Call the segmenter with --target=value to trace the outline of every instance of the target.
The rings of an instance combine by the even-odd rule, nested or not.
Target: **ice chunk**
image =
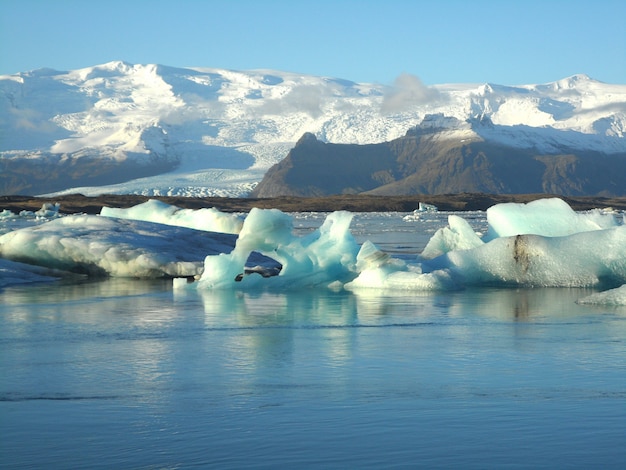
[[[362,246],[357,256],[357,268],[359,275],[352,281],[345,284],[345,288],[349,290],[356,290],[365,288],[372,289],[397,289],[414,291],[419,290],[446,290],[455,289],[456,286],[447,271],[437,271],[429,273],[423,273],[419,265],[408,265],[401,260],[392,258],[388,254],[381,252],[372,242],[366,241]]]
[[[548,237],[536,235],[522,235],[498,238],[474,249],[453,251],[425,263],[432,269],[449,269],[453,275],[466,285],[482,285],[489,284],[564,287],[578,287],[622,283],[626,282],[626,226],[622,225],[611,229],[582,232],[562,237]]]
[[[558,198],[549,198],[532,201],[526,204],[510,203],[497,204],[487,209],[487,219],[489,227],[485,240],[522,234],[533,234],[554,237],[570,235],[580,232],[600,230],[617,226],[618,222],[614,215],[597,210],[585,214],[576,212],[564,201]]]
[[[431,259],[450,251],[471,249],[480,246],[484,243],[466,220],[456,215],[450,215],[448,218],[448,227],[440,228],[431,238],[421,254],[421,257],[425,259]]]
[[[512,226],[547,233],[551,236],[528,234],[499,237],[485,243],[465,220],[455,215],[449,217],[449,226],[437,232],[415,264],[390,257],[368,241],[359,248],[349,234],[350,214],[336,213],[331,215],[317,232],[302,238],[293,237],[291,217],[281,212],[254,210],[248,215],[233,253],[207,257],[201,282],[206,288],[225,287],[273,286],[289,287],[340,284],[351,290],[366,288],[414,290],[456,289],[461,286],[480,285],[537,286],[596,286],[626,281],[626,227],[600,214],[577,214],[557,200],[551,199],[544,203],[521,205],[505,205],[505,210],[494,210],[502,227],[510,217]],[[244,269],[245,261],[254,250],[262,253],[282,264],[283,270],[276,276],[265,279]],[[528,207],[540,210],[547,207],[552,210],[550,220],[559,227],[549,227],[547,215],[521,217],[519,213],[528,212]],[[555,237],[556,232],[569,234]]]
[[[169,225],[191,228],[198,230],[236,234],[241,230],[243,223],[242,218],[235,214],[226,214],[215,208],[183,209],[165,203],[158,200],[149,200],[144,203],[126,209],[105,207],[100,210],[102,216],[145,221]]]
[[[319,229],[303,237],[293,235],[293,222],[290,216],[276,209],[264,210],[256,209],[251,210],[245,221],[236,243],[235,249],[229,254],[206,257],[202,276],[198,288],[225,288],[234,287],[245,288],[267,286],[287,288],[326,286],[335,281],[345,281],[356,277],[356,257],[359,247],[349,230],[352,214],[344,211],[335,212],[329,215]],[[245,275],[245,263],[252,252],[258,252],[280,263],[282,267],[277,276],[267,278],[254,274]]]
[[[11,211],[7,209],[3,209],[5,210],[0,211],[0,219],[6,219],[4,220],[13,219],[17,217],[17,215]]]
[[[0,236],[0,257],[30,264],[96,276],[137,277],[141,278],[198,276],[202,271],[203,260],[207,253],[229,252],[235,244],[235,235],[205,232],[141,221],[118,219],[89,215],[75,215],[56,219],[37,226],[26,227]]]
[[[435,205],[419,202],[418,209],[415,209],[412,213],[407,215],[403,217],[403,220],[408,221],[416,221],[421,219],[420,215],[424,213],[433,212],[438,212],[438,208]]]
[[[577,303],[582,304],[592,304],[612,306],[626,306],[626,283],[620,287],[597,293],[592,294],[586,297],[577,300]]]
[[[44,203],[39,210],[34,213],[36,217],[48,219],[51,218],[59,217],[60,203]]]

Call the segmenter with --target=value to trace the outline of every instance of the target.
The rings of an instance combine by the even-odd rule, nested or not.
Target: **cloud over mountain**
[[[403,112],[421,106],[432,104],[443,101],[445,98],[436,88],[426,86],[417,76],[405,73],[398,76],[394,82],[393,86],[385,92],[381,107],[382,113],[394,113]]]

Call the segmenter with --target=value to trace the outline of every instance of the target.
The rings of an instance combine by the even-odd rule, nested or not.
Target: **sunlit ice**
[[[0,237],[2,285],[46,281],[69,275],[141,278],[172,278],[175,289],[283,290],[309,288],[344,289],[354,291],[366,289],[417,291],[447,291],[479,286],[578,287],[616,288],[626,283],[626,231],[622,213],[598,209],[581,213],[573,211],[561,198],[539,199],[528,204],[497,204],[486,211],[488,227],[484,232],[476,232],[461,213],[448,215],[448,224],[435,232],[421,253],[401,259],[383,251],[371,241],[357,242],[350,229],[354,214],[344,211],[329,213],[319,227],[304,235],[294,232],[293,215],[276,210],[253,209],[247,214],[225,214],[215,209],[184,210],[153,200],[128,209],[103,208],[100,216],[87,215],[58,216],[58,208],[31,218],[32,224],[9,231]],[[611,303],[625,302],[622,289],[608,294]],[[14,220],[20,216],[3,212],[3,220]],[[589,301],[602,302],[597,296]]]

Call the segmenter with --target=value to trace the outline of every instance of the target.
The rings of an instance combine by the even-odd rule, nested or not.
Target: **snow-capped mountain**
[[[611,153],[626,153],[626,85],[605,84],[580,74],[548,84],[514,86],[458,84],[425,86],[415,76],[401,75],[393,86],[357,83],[346,80],[266,70],[238,71],[201,68],[175,68],[159,65],[136,65],[120,62],[66,72],[44,69],[0,77],[0,193],[40,194],[63,191],[89,194],[112,193],[137,193],[149,195],[246,196],[271,166],[283,159],[304,133],[310,132],[323,142],[365,144],[389,141],[405,134],[407,130],[421,124],[426,115],[442,115],[463,122],[475,119],[492,122],[497,130],[488,138],[518,147],[535,147],[548,154],[551,148],[567,147]],[[458,133],[472,132],[470,126],[459,126]]]

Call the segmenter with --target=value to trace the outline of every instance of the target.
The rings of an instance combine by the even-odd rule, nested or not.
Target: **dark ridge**
[[[23,210],[35,211],[41,208],[44,203],[60,203],[61,212],[67,214],[78,213],[99,214],[103,206],[111,207],[126,208],[140,204],[150,199],[157,199],[171,205],[183,208],[195,209],[213,207],[224,212],[248,212],[253,208],[269,209],[273,208],[288,212],[328,212],[340,210],[346,210],[354,212],[377,212],[387,211],[410,212],[417,208],[420,202],[433,204],[443,211],[461,211],[484,210],[496,204],[509,202],[524,203],[543,198],[558,197],[564,200],[575,210],[587,210],[595,208],[613,208],[617,210],[626,210],[626,197],[567,196],[544,194],[506,194],[462,193],[460,194],[392,196],[358,195],[341,195],[317,197],[293,197],[287,196],[267,198],[222,198],[216,197],[200,198],[178,197],[151,197],[136,195],[103,195],[95,197],[89,197],[79,194],[66,195],[57,197],[11,196],[0,196],[0,211],[5,209],[17,213]]]

